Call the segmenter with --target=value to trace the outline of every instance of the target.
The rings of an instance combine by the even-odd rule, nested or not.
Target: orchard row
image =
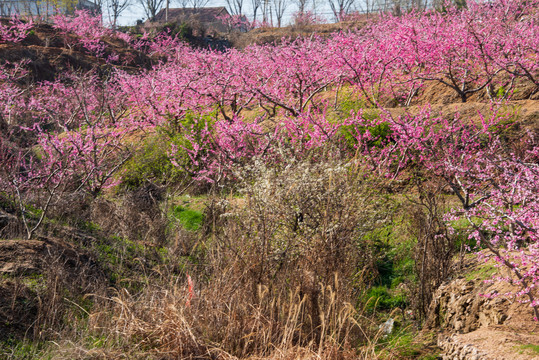
[[[449,225],[464,219],[469,225],[470,235],[502,265],[510,269],[521,290],[514,295],[534,306],[535,316],[539,317],[536,290],[539,277],[539,147],[534,134],[523,135],[518,143],[507,143],[503,134],[510,117],[495,109],[479,123],[458,116],[448,119],[431,113],[427,106],[420,114],[395,118],[383,108],[387,104],[409,106],[429,83],[437,83],[453,92],[462,103],[481,93],[495,108],[510,96],[516,84],[539,88],[539,4],[533,1],[503,0],[483,3],[470,3],[466,9],[448,8],[443,12],[410,13],[399,17],[384,15],[358,30],[333,34],[326,38],[315,37],[284,41],[278,45],[252,45],[245,49],[220,52],[190,48],[166,33],[154,37],[133,38],[101,27],[97,20],[81,12],[77,18],[57,17],[54,27],[62,34],[76,33],[76,42],[65,45],[76,46],[110,64],[122,64],[122,55],[109,53],[105,38],[118,38],[154,59],[155,66],[135,73],[115,69],[105,76],[96,72],[62,74],[55,82],[28,83],[28,63],[3,63],[0,74],[1,132],[0,141],[0,184],[6,195],[17,204],[30,239],[40,226],[51,203],[68,193],[81,192],[94,196],[122,181],[118,174],[135,149],[134,142],[157,129],[170,134],[169,162],[198,181],[221,184],[235,181],[234,169],[259,160],[275,167],[285,166],[290,159],[307,158],[323,162],[325,157],[344,158],[370,175],[397,181],[415,177],[437,185],[438,192],[453,193],[461,205],[445,216]],[[15,20],[0,28],[0,35],[5,43],[22,42],[33,25]],[[343,94],[354,94],[359,110],[339,113],[336,109]],[[37,219],[29,217],[28,205],[42,209]]]

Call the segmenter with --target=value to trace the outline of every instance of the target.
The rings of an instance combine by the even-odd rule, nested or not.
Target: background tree
[[[141,4],[147,17],[150,21],[154,20],[157,13],[162,7],[165,1],[166,0],[138,0],[139,4]]]
[[[243,9],[244,1],[242,0],[226,0],[226,2],[230,11],[231,15],[242,15],[243,13]]]
[[[298,7],[298,13],[300,14],[304,14],[308,5],[309,1],[310,0],[294,0],[294,4]]]
[[[78,2],[77,0],[51,0],[50,3],[52,6],[58,9],[60,13],[69,14],[69,13],[73,13],[76,9]]]
[[[266,24],[270,22],[272,10],[271,9],[271,4],[270,0],[260,0],[261,2],[262,20],[264,24]]]
[[[116,28],[117,20],[122,12],[126,10],[131,4],[131,0],[107,0],[107,8],[109,16],[109,20],[111,21],[113,29],[115,29]]]
[[[273,1],[275,16],[276,14],[277,23],[277,27],[281,27],[283,18],[287,8],[289,4],[289,2],[285,0],[275,0]]]
[[[353,8],[354,3],[355,5],[355,0],[329,0],[329,4],[332,11],[334,15],[334,17],[337,22],[342,20],[343,16],[349,13]]]
[[[206,6],[208,4],[209,0],[190,0],[190,3],[192,7],[196,9],[196,8],[200,8]]]
[[[103,12],[103,6],[105,5],[105,1],[103,0],[95,0],[95,3],[102,12]]]
[[[256,21],[257,17],[258,10],[261,6],[262,4],[262,0],[251,0],[251,4],[253,16],[253,21]]]

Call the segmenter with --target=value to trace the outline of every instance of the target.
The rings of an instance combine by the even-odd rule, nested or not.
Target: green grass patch
[[[539,355],[539,345],[527,344],[523,345],[521,345],[518,347],[521,351],[521,353],[525,353],[523,352],[529,353],[535,355]]]
[[[204,219],[203,213],[198,211],[183,207],[184,206],[178,206],[173,209],[173,214],[175,218],[179,221],[183,228],[190,231],[194,231],[198,230],[201,226]]]
[[[486,264],[487,265],[482,265],[478,267],[472,271],[466,274],[466,280],[470,281],[473,280],[485,280],[490,278],[498,271],[497,268],[492,265]]]
[[[399,354],[399,358],[414,358],[418,357],[421,353],[421,349],[422,345],[415,342],[415,334],[409,332],[405,332],[394,337],[390,341],[390,347]]]
[[[403,215],[394,217],[392,222],[385,226],[374,229],[370,233],[366,235],[364,239],[370,246],[373,250],[376,258],[376,278],[372,279],[374,285],[384,286],[390,289],[394,289],[400,284],[404,282],[412,282],[415,280],[414,269],[414,250],[415,240],[407,236],[407,221]]]
[[[12,360],[51,360],[55,357],[47,350],[44,342],[34,342],[11,339],[8,339],[0,342],[0,359]]]
[[[399,330],[399,325],[397,321],[395,330],[391,335],[381,338],[377,346],[378,352],[378,359],[397,359],[432,360],[439,359],[439,350],[436,346],[432,346],[436,341],[428,338],[431,336],[420,335],[409,326],[401,327]]]
[[[377,310],[391,310],[398,307],[403,309],[407,303],[406,298],[404,294],[398,293],[393,293],[384,286],[376,286],[369,289],[364,296],[366,300],[366,304],[365,309],[371,313]]]
[[[93,244],[93,250],[96,251],[98,260],[102,267],[108,275],[110,284],[114,286],[116,285],[125,286],[132,290],[139,290],[144,278],[137,276],[146,271],[146,269],[156,266],[162,263],[161,255],[155,247],[140,243],[116,236],[106,239],[102,239],[99,243]]]

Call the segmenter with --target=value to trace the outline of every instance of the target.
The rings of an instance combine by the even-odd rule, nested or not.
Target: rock
[[[388,320],[378,327],[382,330],[382,331],[385,336],[389,335],[393,332],[394,326],[394,320],[393,318],[389,318]]]
[[[441,355],[442,359],[459,360],[486,360],[490,358],[487,355],[481,352],[472,344],[463,344],[454,336],[439,335],[438,340],[438,346],[444,351]]]

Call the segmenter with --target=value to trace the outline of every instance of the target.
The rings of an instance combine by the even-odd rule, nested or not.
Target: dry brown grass
[[[299,290],[292,292],[285,298],[272,298],[267,290],[261,288],[259,303],[238,302],[238,296],[230,298],[223,292],[219,295],[218,289],[205,289],[187,306],[187,288],[178,281],[166,287],[149,286],[142,294],[133,295],[123,290],[109,300],[107,305],[90,317],[90,332],[101,336],[103,348],[91,349],[80,344],[64,343],[56,354],[58,358],[81,359],[121,359],[125,358],[176,359],[373,359],[375,355],[373,343],[364,347],[359,353],[351,347],[355,336],[363,331],[357,319],[362,318],[350,304],[339,304],[332,286],[323,287],[324,305],[320,318],[322,324],[316,341],[304,327],[307,303],[307,296],[301,296]]]
[[[375,260],[363,238],[366,233],[383,223],[391,210],[364,174],[341,163],[315,163],[303,161],[282,169],[267,169],[262,165],[244,168],[237,175],[242,178],[245,200],[241,206],[231,206],[227,200],[217,198],[209,202],[206,214],[206,225],[197,235],[181,233],[173,247],[179,248],[170,264],[143,276],[145,286],[139,291],[118,290],[114,295],[103,299],[90,315],[86,334],[81,334],[79,344],[61,344],[59,358],[241,359],[374,359],[374,339],[380,336],[378,328],[356,306],[354,300],[365,280],[361,275],[370,271]],[[186,273],[194,279],[193,292],[189,290]],[[101,339],[97,342],[87,344],[89,338]]]

